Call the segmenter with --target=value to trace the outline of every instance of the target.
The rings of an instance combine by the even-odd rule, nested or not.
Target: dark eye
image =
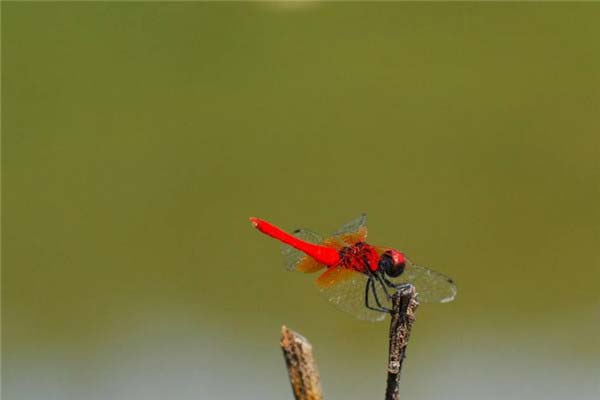
[[[388,255],[387,254],[383,254],[380,258],[379,262],[378,263],[378,267],[382,269],[383,271],[387,273],[391,268],[393,266],[393,262],[392,258]]]
[[[388,273],[389,276],[392,277],[397,277],[402,274],[405,268],[405,263],[403,262],[396,264],[392,267],[392,273]]]
[[[405,262],[394,264],[393,258],[389,255],[384,253],[380,258],[379,263],[378,261],[378,266],[384,273],[390,277],[397,277],[403,273],[405,266]]]

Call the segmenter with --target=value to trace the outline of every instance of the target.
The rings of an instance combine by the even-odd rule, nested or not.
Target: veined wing
[[[397,278],[392,279],[394,283],[410,283],[415,286],[418,300],[423,303],[433,303],[437,302],[444,303],[454,300],[457,293],[456,285],[454,281],[449,277],[426,267],[420,266],[407,259],[404,272]]]
[[[387,314],[383,312],[379,312],[368,309],[365,304],[365,296],[367,288],[368,276],[364,274],[340,266],[330,268],[317,278],[316,283],[322,295],[330,302],[340,309],[354,316],[359,319],[370,321],[380,321],[384,319]],[[390,308],[391,306],[378,282],[375,282],[378,298],[384,306]],[[371,297],[370,303],[375,304],[371,293]]]
[[[367,219],[365,213],[362,213],[360,216],[349,222],[345,224],[341,227],[337,231],[333,233],[333,237],[338,239],[348,245],[352,245],[358,242],[365,242],[367,235],[367,230],[366,223]]]

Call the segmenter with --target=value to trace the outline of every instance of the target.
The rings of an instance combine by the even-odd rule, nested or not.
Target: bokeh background
[[[287,228],[307,227],[327,234],[365,210],[369,214],[370,242],[402,248],[415,260],[454,277],[460,290],[454,303],[421,306],[403,373],[402,391],[405,399],[597,399],[600,395],[600,7],[596,4],[136,3],[2,3],[2,394],[5,399],[281,399],[292,398],[278,342],[283,322],[313,341],[327,399],[383,398],[389,325],[357,321],[326,303],[312,286],[313,277],[283,271],[278,244],[254,231],[246,219],[254,214]]]

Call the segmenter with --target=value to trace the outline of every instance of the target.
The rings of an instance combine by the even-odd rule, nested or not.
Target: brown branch
[[[416,298],[416,289],[411,285],[404,290],[400,290],[393,295],[389,341],[389,354],[387,384],[385,400],[400,400],[399,387],[400,375],[412,326],[415,319],[415,313],[419,304]]]
[[[291,385],[296,400],[322,400],[322,395],[319,374],[311,345],[306,338],[282,325],[282,336],[280,344],[283,351],[285,361],[288,371]]]

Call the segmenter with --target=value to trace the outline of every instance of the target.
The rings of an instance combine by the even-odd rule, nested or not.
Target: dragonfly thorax
[[[379,255],[375,249],[370,245],[364,242],[358,242],[353,245],[344,247],[339,252],[340,264],[346,268],[360,272],[365,273],[369,271],[374,271],[378,269]]]

